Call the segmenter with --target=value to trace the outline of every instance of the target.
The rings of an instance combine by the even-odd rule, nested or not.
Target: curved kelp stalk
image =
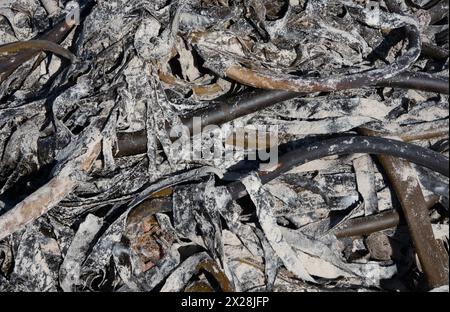
[[[313,78],[301,78],[297,76],[288,74],[280,75],[261,70],[250,69],[238,64],[233,64],[225,69],[226,76],[243,84],[257,88],[276,90],[284,90],[303,93],[326,92],[360,88],[379,85],[400,74],[410,68],[415,61],[420,57],[422,44],[420,31],[416,21],[411,18],[394,14],[390,14],[379,12],[379,18],[373,18],[370,12],[361,9],[351,4],[346,4],[349,8],[355,11],[361,21],[374,27],[392,29],[405,28],[408,42],[408,50],[393,63],[391,65],[381,68],[344,76],[335,76],[317,79]]]

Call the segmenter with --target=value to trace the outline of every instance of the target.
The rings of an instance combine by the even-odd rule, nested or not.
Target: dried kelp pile
[[[58,0],[0,0],[0,291],[267,291],[448,290],[448,221],[449,195],[448,0],[386,0],[382,1],[314,0]]]

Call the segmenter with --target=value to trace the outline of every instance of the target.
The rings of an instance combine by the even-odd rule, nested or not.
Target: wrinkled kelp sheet
[[[412,225],[405,221],[399,197],[384,167],[374,155],[352,154],[328,157],[297,167],[266,184],[258,173],[258,161],[250,160],[245,148],[260,148],[264,143],[245,141],[245,129],[272,125],[281,153],[297,149],[302,155],[302,147],[327,138],[372,132],[414,144],[448,156],[448,94],[420,88],[395,88],[381,81],[405,72],[422,74],[431,79],[448,79],[448,0],[374,1],[306,0],[106,0],[88,1],[0,0],[0,60],[0,291],[232,291],[429,290],[437,285],[429,282],[411,237]],[[170,129],[183,123],[185,118],[207,108],[255,88],[279,89],[305,93],[297,97],[225,123],[219,144],[234,152],[231,158],[213,157],[192,160],[183,156],[187,151],[172,144]],[[410,164],[397,170],[399,175],[416,182],[428,209],[426,213],[448,274],[448,178],[424,168]],[[392,225],[370,233],[342,234],[352,221],[395,212]],[[240,179],[247,196],[236,201],[227,184]],[[45,35],[60,26],[64,35]],[[343,83],[340,78],[354,75],[355,79]],[[217,139],[207,133],[203,142]],[[69,22],[64,17],[76,12]],[[31,43],[33,38],[47,41]],[[5,46],[18,41],[20,46]]]

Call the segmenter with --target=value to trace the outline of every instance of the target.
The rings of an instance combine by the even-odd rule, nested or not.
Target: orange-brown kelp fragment
[[[155,216],[155,213],[160,211],[162,206],[170,204],[170,200],[163,198],[158,198],[146,201],[131,211],[128,217],[126,234],[125,236],[130,240],[132,249],[138,256],[141,271],[146,272],[152,268],[165,256],[167,248],[176,240],[167,232],[162,230]]]

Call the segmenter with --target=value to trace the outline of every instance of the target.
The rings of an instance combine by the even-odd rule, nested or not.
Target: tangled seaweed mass
[[[448,291],[449,262],[448,187],[449,165],[448,0],[269,0],[15,0],[0,0],[0,291],[144,291],[180,292],[331,291]]]

